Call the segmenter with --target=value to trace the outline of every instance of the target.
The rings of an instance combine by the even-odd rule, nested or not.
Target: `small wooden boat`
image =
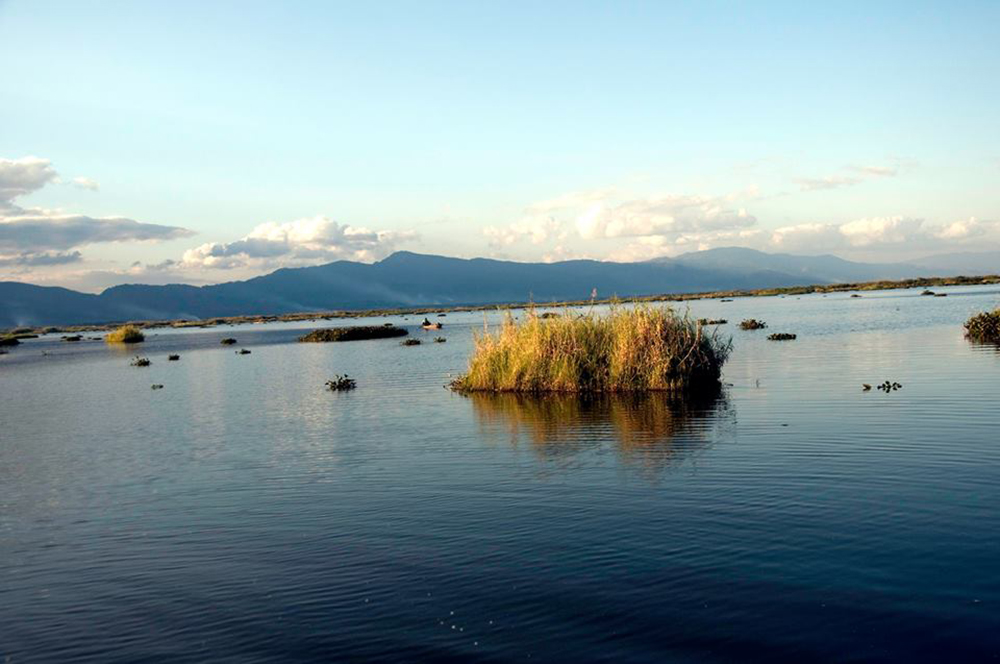
[[[422,324],[422,328],[427,329],[442,329],[443,325],[440,323],[425,323],[427,324]]]

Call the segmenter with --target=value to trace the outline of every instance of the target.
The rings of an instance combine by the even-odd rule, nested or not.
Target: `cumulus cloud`
[[[52,168],[49,160],[29,156],[18,159],[6,159],[0,158],[0,203],[10,202],[15,198],[37,191],[58,177],[57,172]]]
[[[678,237],[686,233],[711,231],[752,226],[757,219],[742,208],[735,208],[726,197],[678,195],[668,195],[656,198],[626,201],[615,205],[594,204],[576,219],[576,226],[580,236],[586,239],[628,237]]]
[[[97,217],[40,208],[25,208],[13,203],[16,198],[32,193],[59,179],[49,160],[33,157],[25,157],[18,159],[0,159],[0,265],[33,266],[49,266],[60,265],[83,260],[78,250],[66,254],[69,250],[96,243],[148,241],[161,241],[193,235],[191,231],[179,227],[144,223],[123,217]],[[97,183],[87,178],[76,178],[75,183],[96,190]]]
[[[961,248],[965,242],[979,238],[991,238],[995,241],[1000,240],[1000,223],[972,218],[941,225],[931,224],[922,219],[898,216],[863,218],[839,224],[809,223],[783,227],[774,230],[769,239],[769,249],[806,252],[892,248],[912,250],[939,250],[944,240],[951,246]]]
[[[270,222],[256,226],[247,236],[230,243],[208,243],[186,251],[180,263],[186,267],[225,269],[250,266],[257,267],[304,264],[342,259],[360,261],[370,261],[382,258],[392,252],[399,244],[417,239],[413,231],[373,231],[366,228],[340,224],[326,217],[317,216],[284,223]]]

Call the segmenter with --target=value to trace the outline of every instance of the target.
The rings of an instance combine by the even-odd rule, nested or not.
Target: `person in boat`
[[[429,319],[425,317],[421,325],[426,327],[427,326],[431,326],[432,324],[429,320]]]

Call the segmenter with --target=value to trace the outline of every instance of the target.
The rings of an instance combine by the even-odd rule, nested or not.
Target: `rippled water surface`
[[[407,325],[426,344],[404,348],[394,339],[334,344],[293,343],[313,323],[161,331],[134,350],[121,352],[95,341],[29,340],[0,358],[0,655],[12,661],[699,661],[978,661],[1000,657],[1000,350],[967,343],[960,325],[970,314],[998,306],[996,288],[953,288],[941,299],[908,291],[692,302],[691,315],[727,318],[735,346],[719,398],[683,403],[658,395],[629,398],[462,397],[442,388],[463,367],[484,314],[448,314],[442,332],[422,332],[417,319],[378,318]],[[324,392],[324,381],[345,371],[359,382],[352,393]],[[769,321],[768,331],[743,332],[734,323],[751,316]],[[904,385],[898,392],[861,389],[888,379]],[[796,342],[768,342],[770,331],[796,332]],[[136,351],[153,360],[148,369],[128,366]],[[248,356],[218,343],[223,336],[235,336]]]

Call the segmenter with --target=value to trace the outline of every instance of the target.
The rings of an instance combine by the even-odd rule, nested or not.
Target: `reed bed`
[[[122,343],[126,344],[139,343],[144,341],[145,337],[142,331],[137,327],[133,325],[124,325],[111,332],[105,336],[106,343]],[[79,340],[81,335],[75,335],[77,338],[64,337],[65,340]]]
[[[299,342],[337,342],[388,338],[405,336],[409,333],[406,329],[397,327],[390,323],[379,326],[355,326],[319,329],[299,338]]]
[[[965,333],[968,338],[981,343],[991,343],[1000,344],[1000,307],[992,312],[984,312],[970,318],[964,325],[966,331]]]
[[[630,392],[663,391],[679,393],[718,386],[722,367],[731,349],[730,340],[723,341],[716,333],[708,333],[697,323],[668,309],[642,305],[632,308],[615,305],[606,316],[592,313],[544,319],[532,310],[518,323],[509,313],[496,331],[485,330],[474,338],[474,351],[465,374],[454,381],[450,387],[461,392]]]

